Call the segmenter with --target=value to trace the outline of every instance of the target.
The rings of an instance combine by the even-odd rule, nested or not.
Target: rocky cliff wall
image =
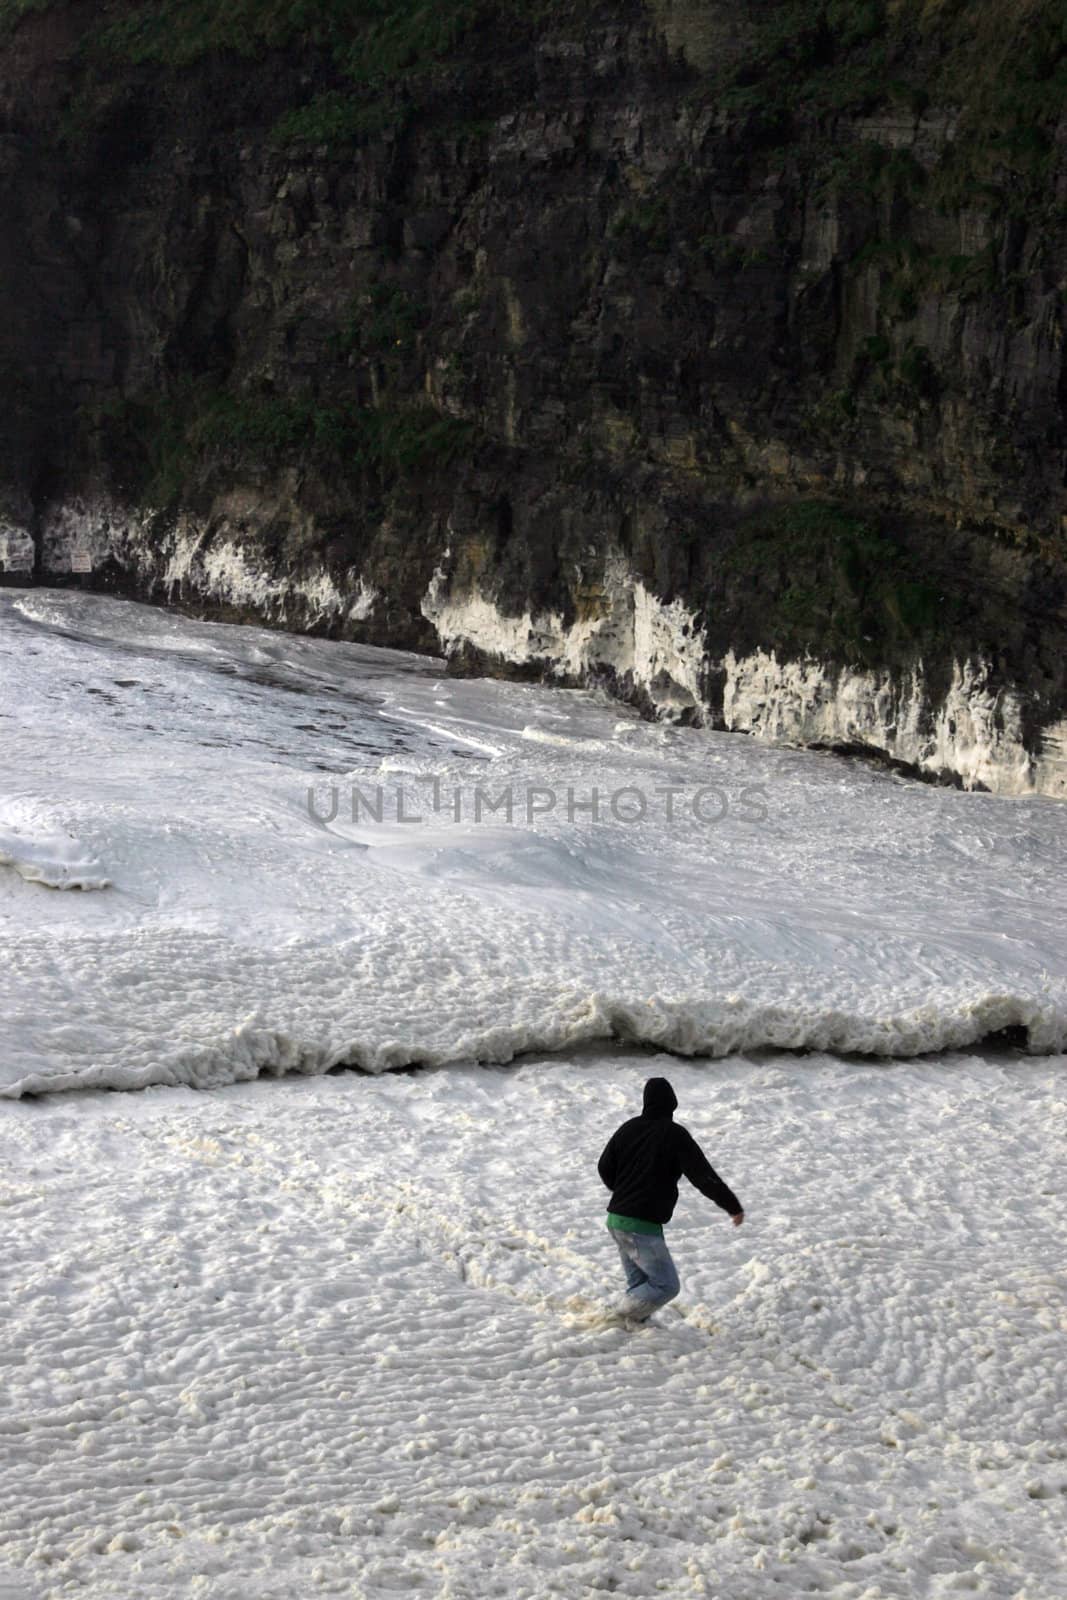
[[[604,681],[656,712],[774,738],[878,752],[929,774],[1012,792],[1067,793],[1067,720],[1063,290],[1067,251],[1066,67],[1061,9],[1051,4],[674,0],[608,5],[371,4],[369,0],[155,1],[7,0],[0,8],[0,381],[0,559],[6,581],[70,581],[371,641],[448,651],[456,667]]]

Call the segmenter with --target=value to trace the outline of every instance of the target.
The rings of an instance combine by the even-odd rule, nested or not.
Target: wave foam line
[[[77,855],[77,842],[56,836],[42,839],[24,840],[12,832],[0,833],[0,867],[9,867],[25,881],[58,890],[83,891],[102,890],[111,886],[111,881],[103,872],[95,858]]]
[[[245,1023],[215,1044],[181,1049],[169,1060],[138,1067],[103,1064],[66,1072],[34,1072],[0,1089],[0,1099],[84,1089],[132,1090],[155,1086],[213,1089],[263,1076],[320,1075],[343,1066],[375,1074],[410,1066],[439,1067],[466,1063],[501,1065],[530,1054],[558,1054],[603,1041],[645,1046],[683,1057],[721,1058],[770,1048],[883,1058],[909,1058],[970,1047],[1008,1030],[1022,1031],[1030,1055],[1051,1055],[1067,1051],[1067,1007],[1039,997],[992,993],[945,1010],[926,1005],[884,1017],[762,1004],[735,997],[711,1001],[628,1002],[590,995],[543,1026],[498,1026],[461,1033],[434,1049],[398,1038],[324,1045]]]

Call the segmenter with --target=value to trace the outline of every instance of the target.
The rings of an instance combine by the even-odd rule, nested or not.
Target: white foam
[[[253,610],[272,620],[359,622],[369,618],[379,595],[354,569],[340,576],[314,565],[291,574],[279,574],[257,544],[239,531],[238,507],[230,507],[231,518],[221,515],[202,523],[185,513],[165,529],[150,509],[134,512],[104,499],[67,501],[50,507],[42,525],[42,568],[45,573],[71,573],[79,552],[88,558],[90,570],[111,559],[136,572],[146,584],[158,581],[173,600],[187,594]]]
[[[447,551],[422,600],[422,613],[434,624],[446,655],[467,644],[504,663],[537,666],[559,680],[578,684],[610,675],[618,686],[641,692],[663,720],[699,720],[705,708],[705,685],[710,670],[723,668],[725,726],[777,744],[862,745],[926,772],[1004,794],[1044,793],[1067,798],[1067,724],[1049,725],[1032,754],[1025,745],[1022,708],[1016,693],[994,689],[992,665],[976,658],[955,662],[948,692],[933,705],[921,667],[905,679],[810,660],[780,659],[772,650],[711,660],[700,618],[683,601],[658,598],[617,554],[606,559],[602,583],[588,597],[587,613],[568,624],[558,612],[507,614],[477,588],[456,594],[447,578]],[[53,505],[42,522],[42,571],[94,570],[110,559],[135,572],[146,586],[157,584],[174,600],[194,595],[251,611],[282,625],[357,624],[370,618],[381,596],[355,569],[341,575],[319,566],[282,574],[246,532],[251,513],[245,497],[235,491],[203,522],[184,515],[165,529],[151,510],[133,512],[101,497]],[[0,526],[0,560],[10,571],[33,567],[33,542],[25,530]]]
[[[1056,1050],[1067,1040],[1065,809],[1042,798],[1007,799],[918,785],[857,765],[725,734],[630,721],[621,740],[616,706],[586,692],[510,682],[440,681],[435,664],[362,647],[213,624],[89,594],[0,591],[0,661],[6,685],[4,849],[15,860],[62,863],[70,878],[111,880],[108,895],[47,896],[0,871],[0,1007],[8,1022],[0,1076],[6,1095],[82,1085],[215,1084],[268,1071],[321,1072],[342,1061],[375,1071],[412,1062],[507,1061],[524,1052],[623,1039],[707,1057],[769,1045],[902,1056],[967,1045],[1008,1026],[1025,1030],[1032,1051]],[[382,821],[352,799],[356,786],[378,805]]]
[[[35,552],[33,539],[28,529],[15,524],[0,521],[0,570],[9,573],[29,573],[34,568]]]
[[[76,551],[87,555],[93,568],[101,566],[111,557],[121,565],[147,570],[153,559],[149,528],[152,512],[135,513],[108,500],[78,498],[49,506],[41,520],[41,569],[44,574],[67,574],[73,570]]]
[[[555,676],[574,682],[594,680],[609,670],[623,686],[642,690],[661,718],[672,720],[704,713],[706,679],[711,668],[724,668],[724,720],[726,728],[780,744],[866,747],[927,773],[957,778],[966,786],[1006,794],[1044,793],[1067,797],[1067,723],[1048,727],[1036,759],[1025,747],[1022,706],[1016,693],[994,689],[991,664],[975,659],[954,662],[949,691],[933,705],[921,665],[903,680],[884,672],[834,667],[813,658],[780,660],[773,650],[711,660],[700,619],[681,601],[659,599],[616,558],[608,561],[603,587],[591,602],[590,614],[567,626],[559,613],[506,615],[476,588],[463,595],[452,592],[444,567],[438,569],[421,606],[448,654],[469,643],[487,656],[515,664],[535,664]]]
[[[830,668],[816,661],[779,661],[776,654],[760,651],[743,658],[727,655],[723,718],[727,727],[778,743],[865,746],[928,773],[957,775],[967,787],[982,787],[1001,794],[1046,793],[1067,796],[1061,758],[1053,755],[1033,761],[1024,746],[1022,709],[1016,694],[991,688],[991,668],[980,661],[955,662],[948,692],[930,716],[926,686],[918,670],[900,686],[886,673]],[[1047,730],[1046,741],[1057,741],[1056,729]]]
[[[95,890],[110,887],[110,880],[103,872],[95,859],[82,853],[77,842],[59,835],[46,835],[27,840],[15,832],[0,829],[0,867],[11,867],[25,881],[60,890]]]
[[[16,1600],[250,1600],[419,1594],[481,1600],[494,1586],[524,1600],[798,1597],[1062,1600],[1063,1392],[1062,1066],[965,1056],[888,1067],[822,1058],[689,1063],[616,1050],[510,1068],[262,1083],[197,1096],[180,1089],[0,1105],[0,1203],[5,1239],[5,1402],[0,1424],[0,1595]],[[679,1094],[679,1116],[747,1209],[741,1228],[684,1180],[669,1235],[682,1293],[639,1332],[609,1323],[624,1286],[595,1163],[610,1133],[640,1107],[643,1080],[666,1073]],[[636,1406],[676,1425],[642,1426]]]
[[[609,562],[603,586],[589,615],[567,626],[556,612],[508,616],[476,589],[461,597],[452,594],[443,568],[438,568],[422,603],[423,614],[434,624],[446,654],[466,642],[490,657],[517,664],[539,664],[559,678],[575,681],[609,671],[632,686],[643,689],[665,718],[698,706],[706,649],[696,616],[680,600],[664,603],[618,561]]]
[[[41,805],[0,796],[0,868],[11,868],[23,881],[59,890],[97,890],[109,887],[111,881],[92,852],[70,832],[56,825],[55,815]]]
[[[356,573],[349,574],[342,588],[335,577],[320,567],[302,575],[277,576],[252,546],[216,536],[207,545],[199,531],[184,525],[175,536],[163,578],[173,598],[182,588],[285,621],[290,613],[297,617],[305,608],[312,621],[327,618],[361,622],[372,614],[378,593]]]

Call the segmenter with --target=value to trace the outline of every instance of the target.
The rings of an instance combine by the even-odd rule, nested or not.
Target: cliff
[[[657,713],[775,738],[878,753],[934,776],[1008,792],[1067,793],[1067,463],[1063,288],[1067,262],[1067,23],[1053,0],[624,0],[618,4],[386,0],[0,0],[0,380],[0,560],[5,581],[74,582],[350,638],[447,652],[456,667],[602,681]]]

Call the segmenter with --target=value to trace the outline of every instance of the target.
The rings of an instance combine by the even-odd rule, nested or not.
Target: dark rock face
[[[534,23],[508,7],[457,6],[451,33],[389,53],[356,4],[319,7],[332,26],[197,37],[205,5],[14,1],[0,60],[0,378],[0,563],[5,581],[53,581],[78,581],[377,642],[451,651],[456,667],[599,677],[653,709],[776,737],[866,748],[969,783],[1063,793],[1067,704],[1063,282],[1067,257],[1066,66],[1055,6],[1031,5],[1023,33],[990,0],[919,23],[931,7],[782,0],[547,6]],[[386,61],[369,76],[359,51]]]

